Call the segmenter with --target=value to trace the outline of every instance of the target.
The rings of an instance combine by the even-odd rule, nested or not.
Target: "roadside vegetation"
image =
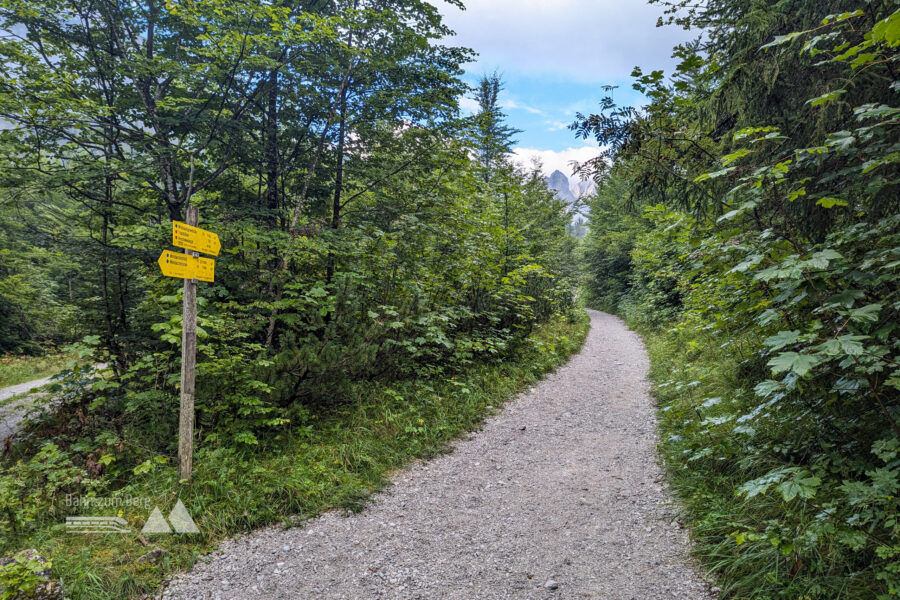
[[[683,500],[701,564],[717,578],[723,598],[888,600],[900,595],[900,192],[900,98],[900,13],[897,2],[828,1],[758,2],[712,0],[702,3],[658,2],[672,11],[670,22],[706,32],[702,40],[675,48],[679,64],[675,73],[635,71],[635,86],[652,99],[641,111],[607,102],[599,114],[581,117],[576,130],[610,148],[588,168],[605,182],[591,205],[590,231],[583,246],[583,295],[590,305],[623,314],[648,342],[662,428],[661,448],[673,487]]]
[[[26,355],[16,356],[8,354],[0,357],[0,388],[45,378],[59,373],[77,357],[68,353],[47,353],[39,356],[30,356]]]
[[[267,525],[292,526],[330,509],[360,510],[372,493],[382,487],[392,472],[415,458],[428,458],[445,450],[449,440],[478,426],[483,418],[580,348],[589,329],[586,315],[577,312],[571,319],[558,318],[537,327],[513,355],[499,363],[474,365],[449,378],[364,382],[348,385],[338,403],[307,413],[278,435],[257,446],[203,445],[196,455],[196,469],[191,484],[179,483],[174,459],[158,455],[133,468],[115,453],[89,456],[83,463],[83,445],[65,443],[65,437],[48,442],[27,459],[9,463],[0,481],[5,532],[0,542],[0,554],[25,547],[37,549],[51,564],[68,597],[117,600],[152,593],[166,577],[188,567],[224,537]],[[184,502],[201,532],[197,535],[139,535],[153,505],[167,515],[179,497]],[[127,534],[67,534],[61,521],[64,514],[122,516],[132,531]],[[119,508],[66,506],[67,493],[120,500]],[[8,577],[19,586],[45,567],[37,564],[9,570]],[[67,388],[88,385],[73,371],[64,384]],[[135,506],[127,506],[128,499],[140,499]],[[102,477],[94,472],[105,463]]]

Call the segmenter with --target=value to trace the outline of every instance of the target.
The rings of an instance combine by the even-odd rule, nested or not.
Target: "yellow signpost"
[[[215,260],[202,257],[196,257],[176,251],[164,250],[158,259],[158,263],[164,276],[187,279],[195,279],[206,282],[214,282],[214,274]]]
[[[214,283],[214,276],[215,260],[203,257],[196,257],[197,265],[197,270],[194,278],[206,282]]]
[[[173,221],[173,245],[190,250],[216,256],[219,254],[221,247],[220,241],[217,234],[177,221]]]
[[[199,256],[199,252],[217,256],[222,248],[217,234],[195,227],[199,220],[199,210],[195,207],[188,207],[186,211],[187,223],[173,221],[173,245],[185,249],[184,253],[171,250],[164,250],[157,261],[164,276],[184,279],[182,331],[182,360],[178,458],[180,479],[189,480],[191,476],[193,447],[196,341],[197,308],[196,303],[196,281],[214,282],[215,260]]]

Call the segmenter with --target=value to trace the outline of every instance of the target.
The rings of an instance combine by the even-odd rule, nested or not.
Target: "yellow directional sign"
[[[214,282],[214,274],[215,260],[198,256],[197,261],[197,273],[195,278],[201,281],[208,282]]]
[[[179,252],[168,250],[164,250],[158,259],[158,263],[164,276],[187,279],[197,279],[201,281],[214,282],[214,270],[215,260],[206,258],[199,258]]]
[[[217,234],[177,221],[173,221],[173,245],[183,248],[216,256],[220,253],[221,244]]]

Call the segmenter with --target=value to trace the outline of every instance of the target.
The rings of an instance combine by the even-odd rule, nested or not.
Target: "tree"
[[[473,146],[482,170],[482,177],[485,183],[489,183],[499,163],[512,151],[512,147],[515,143],[513,137],[522,131],[505,125],[506,117],[499,104],[499,96],[503,88],[502,80],[499,74],[496,72],[490,75],[484,75],[479,82],[476,97],[480,110],[474,117]]]

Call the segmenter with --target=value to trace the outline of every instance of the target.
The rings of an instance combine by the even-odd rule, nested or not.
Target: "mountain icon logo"
[[[155,506],[141,531],[142,534],[164,534],[179,533],[183,534],[200,533],[194,521],[181,500],[179,499],[174,507],[168,516],[168,522],[163,516],[157,505]]]

